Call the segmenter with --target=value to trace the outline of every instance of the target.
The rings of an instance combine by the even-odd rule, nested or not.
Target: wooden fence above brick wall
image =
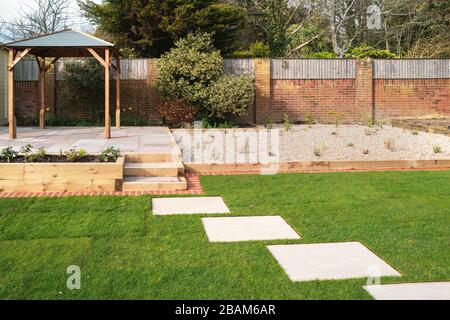
[[[450,78],[450,59],[412,59],[403,60],[397,59],[399,60],[374,60],[373,65],[374,69],[374,79],[429,79]]]
[[[271,66],[271,79],[278,80],[287,79],[285,80],[294,79],[353,79],[356,77],[355,66],[355,60],[351,59],[272,59]]]

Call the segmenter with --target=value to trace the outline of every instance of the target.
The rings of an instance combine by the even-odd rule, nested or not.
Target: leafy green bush
[[[266,44],[265,43],[260,41],[256,41],[250,46],[249,51],[252,57],[257,58],[265,58],[270,56],[270,47]]]
[[[201,121],[203,130],[204,129],[225,129],[236,128],[237,126],[231,122],[226,120],[227,121],[221,122],[212,122],[210,119],[206,118],[202,118]]]
[[[217,121],[221,121],[235,117],[243,116],[247,114],[248,107],[254,102],[254,91],[253,82],[251,78],[247,76],[236,77],[230,76],[224,76],[212,84],[209,91],[208,100],[207,98],[208,106],[206,115],[209,119],[213,119]]]
[[[120,154],[120,149],[112,147],[108,147],[110,148],[105,149],[100,155],[101,160],[104,162],[115,162],[120,157],[121,153]]]
[[[86,59],[82,61],[76,60],[64,63],[64,73],[63,81],[64,79],[73,91],[78,93],[77,98],[81,104],[86,106],[89,108],[91,115],[91,120],[95,122],[103,121],[103,115],[101,114],[104,104],[104,67],[96,60],[92,58],[90,59]]]
[[[179,40],[171,51],[162,56],[158,64],[158,72],[157,85],[165,101],[161,106],[160,111],[164,117],[174,125],[179,126],[193,118],[197,112],[212,122],[223,122],[231,117],[244,115],[254,98],[254,92],[252,80],[246,76],[236,77],[223,76],[222,56],[213,46],[211,35],[207,34],[190,34],[185,38]]]
[[[0,153],[0,157],[7,160],[8,164],[11,160],[13,160],[18,157],[19,153],[12,148],[14,147],[5,147],[7,148],[3,148]]]
[[[261,41],[256,41],[250,46],[249,50],[237,51],[233,52],[230,57],[233,58],[266,58],[270,56],[270,48],[268,45]]]
[[[321,58],[326,59],[335,58],[339,57],[333,52],[316,52],[307,55],[307,58]]]
[[[69,162],[74,162],[82,159],[89,156],[89,154],[83,149],[77,150],[74,148],[64,152],[64,154]]]
[[[373,47],[366,45],[362,45],[351,49],[345,56],[347,58],[369,58],[390,59],[398,57],[393,53],[387,50],[373,48]]]
[[[222,58],[219,51],[214,48],[211,35],[204,33],[199,35],[190,34],[185,38],[178,40],[175,47],[170,51],[162,56],[158,63],[158,70],[157,85],[162,95],[166,100],[175,99],[182,100],[195,107],[201,108],[208,95],[208,88],[211,83],[218,80],[222,75]]]

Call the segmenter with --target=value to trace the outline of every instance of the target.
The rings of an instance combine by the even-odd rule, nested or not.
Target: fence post
[[[373,60],[369,59],[365,60],[356,60],[356,71],[355,90],[356,94],[355,101],[355,117],[353,121],[356,123],[365,121],[369,120],[373,123],[375,120],[375,109],[373,91],[374,86],[373,81]]]
[[[254,64],[255,72],[254,70],[255,80],[255,119],[257,124],[261,124],[265,123],[270,120],[271,112],[271,59],[255,59]]]

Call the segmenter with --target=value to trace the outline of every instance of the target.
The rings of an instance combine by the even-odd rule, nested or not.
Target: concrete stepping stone
[[[230,213],[229,209],[221,197],[182,197],[178,198],[153,198],[152,201],[153,215],[173,215],[180,214],[178,215],[201,214],[223,214]]]
[[[415,283],[399,284],[377,285],[364,286],[363,288],[377,300],[450,300],[450,282],[430,282],[428,283]]]
[[[344,243],[309,244],[291,245],[273,245],[267,247],[285,271],[292,281],[333,280],[359,278],[363,278],[376,275],[383,276],[400,276],[402,275],[390,266],[359,242],[348,242]]]
[[[203,218],[202,221],[208,238],[210,242],[234,242],[245,241],[268,240],[295,239],[300,239],[300,237],[290,225],[280,216],[258,216],[254,217],[249,217]]]

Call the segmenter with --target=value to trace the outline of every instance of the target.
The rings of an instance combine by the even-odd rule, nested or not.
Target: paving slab
[[[223,214],[230,213],[229,209],[226,205],[221,197],[181,197],[179,198],[153,198],[152,201],[153,214],[156,215],[194,214]]]
[[[294,229],[280,216],[259,216],[255,217],[235,217],[203,218],[202,221],[207,235],[210,242],[231,242],[246,241],[269,240],[296,239],[300,239],[300,237]]]
[[[450,300],[450,282],[430,282],[428,283],[414,283],[398,284],[378,285],[364,286],[363,288],[377,300]]]
[[[280,264],[292,281],[333,280],[361,278],[377,275],[382,276],[402,276],[398,272],[359,242],[346,242],[344,243],[308,244],[292,245],[276,245],[268,246],[268,249]]]

